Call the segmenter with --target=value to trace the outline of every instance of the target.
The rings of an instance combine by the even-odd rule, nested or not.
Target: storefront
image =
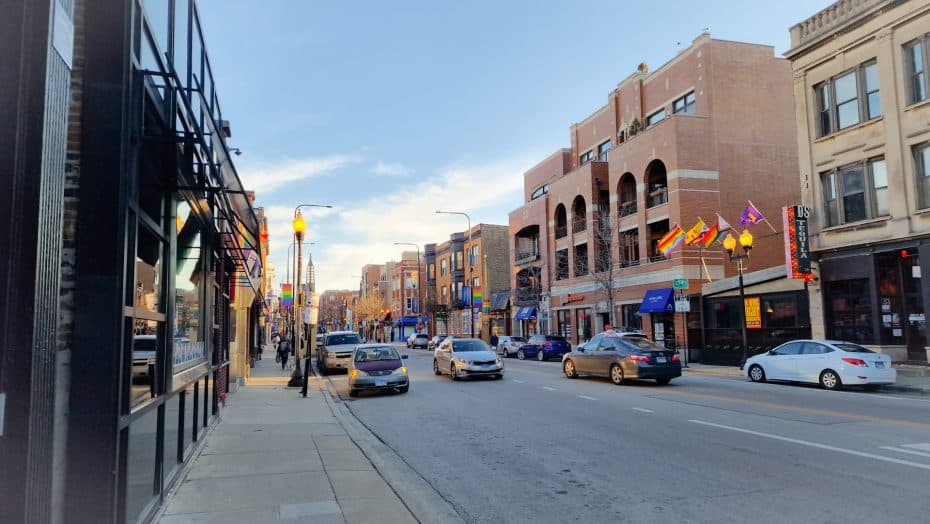
[[[536,307],[527,307],[519,307],[514,314],[514,320],[519,327],[518,334],[521,336],[527,337],[538,333],[537,328],[537,319],[538,311]]]
[[[652,338],[656,342],[671,348],[676,346],[675,312],[674,301],[674,290],[670,288],[649,289],[645,294],[638,310],[640,315],[648,315],[648,323],[644,322],[646,326],[646,331]]]
[[[922,276],[921,259],[930,261],[930,246],[917,241],[862,251],[822,254],[820,260],[821,293],[823,298],[823,316],[825,337],[846,340],[873,347],[890,355],[894,361],[926,362],[928,358],[925,301],[930,291]]]
[[[482,315],[483,323],[482,331],[488,335],[488,341],[493,336],[511,335],[511,318],[510,295],[510,291],[500,291],[492,294],[488,312]]]

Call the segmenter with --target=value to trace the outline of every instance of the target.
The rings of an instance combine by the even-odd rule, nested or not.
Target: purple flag
[[[747,206],[742,213],[738,221],[738,225],[753,225],[765,221],[765,218],[761,212],[755,207],[751,201],[749,201]]]

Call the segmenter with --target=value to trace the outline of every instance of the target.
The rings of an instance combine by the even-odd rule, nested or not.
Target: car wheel
[[[836,372],[831,369],[825,369],[820,375],[819,381],[822,388],[829,390],[834,390],[840,388],[842,384],[839,376]]]
[[[357,397],[359,393],[358,392],[356,389],[353,388],[349,390],[349,393],[350,397]]]
[[[657,384],[660,385],[666,385],[670,383],[671,379],[669,378],[659,378],[655,379]]]
[[[438,366],[438,362],[434,359],[433,364],[433,370],[435,375],[441,375],[441,372]]]
[[[545,354],[543,350],[541,348],[537,354],[537,360],[541,362],[546,360]]]
[[[502,347],[501,356],[503,358],[509,358],[509,354],[507,349],[505,346],[503,349]]]
[[[621,366],[617,364],[613,364],[610,369],[610,378],[612,382],[616,385],[621,385],[624,380],[624,374]]]
[[[450,374],[451,378],[453,381],[457,381],[458,377],[456,369],[454,364],[453,363],[450,367]]]
[[[567,378],[573,379],[578,377],[573,361],[569,359],[564,362],[563,367],[563,371]]]
[[[760,365],[755,364],[750,367],[748,373],[749,377],[751,381],[756,382],[765,382],[766,378],[764,370],[762,369]]]
[[[525,353],[523,349],[519,349],[517,352],[517,358],[520,360],[524,360],[526,357]]]

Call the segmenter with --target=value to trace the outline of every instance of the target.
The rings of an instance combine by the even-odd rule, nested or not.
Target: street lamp
[[[748,260],[753,246],[753,236],[748,230],[744,230],[739,236],[739,243],[744,253],[737,253],[736,250],[737,239],[729,232],[723,242],[725,248],[731,261],[737,261],[740,305],[739,309],[741,322],[742,346],[742,362],[746,361],[748,354],[748,337],[746,321],[744,285],[743,275],[744,271],[744,260]]]
[[[301,371],[300,357],[302,353],[302,337],[301,333],[303,306],[300,282],[302,263],[302,244],[306,228],[306,222],[299,210],[303,207],[313,207],[332,208],[331,205],[302,204],[295,207],[292,225],[294,233],[296,246],[295,289],[296,296],[295,305],[294,326],[293,331],[295,335],[294,356],[295,368],[287,386],[294,387],[305,385],[301,393],[306,397],[306,375],[308,375],[310,363],[308,350],[305,359],[305,371],[302,378]]]
[[[466,218],[468,231],[468,243],[471,244],[472,240],[471,220],[469,215],[467,213],[454,211],[448,211],[436,210],[436,214],[451,214],[464,216]],[[474,324],[474,309],[471,298],[469,296],[470,311],[470,315],[469,315],[471,327],[470,328],[471,337],[474,338],[475,333]]]
[[[418,325],[420,322],[421,310],[423,302],[422,291],[421,292],[422,287],[420,282],[421,270],[421,262],[419,245],[414,243],[404,242],[395,242],[394,245],[404,245],[416,247],[417,255],[417,302],[418,300],[416,311],[417,321]],[[401,292],[406,300],[405,291]],[[402,280],[402,290],[404,287],[404,283]]]

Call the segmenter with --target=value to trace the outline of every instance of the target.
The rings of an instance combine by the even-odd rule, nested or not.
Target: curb
[[[886,385],[882,386],[881,391],[894,392],[901,392],[916,393],[922,396],[930,396],[930,386],[911,386],[896,384],[891,385]],[[736,380],[744,379],[743,375],[724,371],[720,372],[708,370],[701,370],[682,368],[683,375],[687,373],[697,375],[726,378]]]
[[[445,499],[418,473],[362,423],[341,400],[336,401],[337,394],[331,389],[331,382],[321,377],[316,377],[325,384],[319,390],[330,409],[351,438],[371,462],[377,471],[418,521],[422,523],[447,523],[464,524],[465,520],[460,516],[449,502]]]

